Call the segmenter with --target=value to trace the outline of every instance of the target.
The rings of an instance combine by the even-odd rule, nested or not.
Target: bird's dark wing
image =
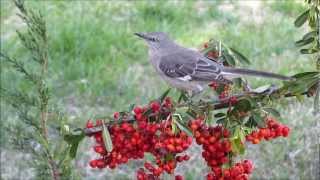
[[[159,68],[163,73],[169,77],[179,79],[185,81],[218,81],[224,83],[229,80],[224,79],[221,73],[221,65],[215,62],[210,60],[203,56],[199,53],[191,51],[182,51],[184,52],[179,51],[179,52],[167,55],[162,57],[159,64]]]

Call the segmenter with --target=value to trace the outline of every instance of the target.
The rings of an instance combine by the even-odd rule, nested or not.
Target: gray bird
[[[177,44],[172,40],[169,37],[165,32],[151,32],[149,33],[134,33],[139,37],[145,40],[149,48],[149,58],[157,73],[167,82],[172,86],[193,95],[203,91],[205,87],[207,87],[210,82],[215,82],[225,84],[232,83],[231,79],[239,77],[242,75],[255,76],[278,79],[288,81],[292,80],[293,78],[277,74],[247,69],[227,67],[223,66],[223,65],[209,59],[201,53],[194,50],[183,47]]]

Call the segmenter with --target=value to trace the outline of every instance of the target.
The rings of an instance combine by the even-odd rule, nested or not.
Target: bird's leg
[[[243,90],[246,92],[252,92],[253,91],[248,82],[246,79],[244,80],[241,79],[243,83]]]

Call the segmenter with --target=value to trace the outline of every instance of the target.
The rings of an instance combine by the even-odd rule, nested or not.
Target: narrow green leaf
[[[238,51],[232,48],[229,49],[231,50],[233,55],[235,56],[237,60],[239,60],[240,63],[245,64],[250,64],[250,61],[242,54]]]
[[[242,154],[240,155],[244,154],[245,150],[244,146],[241,142],[241,139],[240,138],[236,138],[236,139],[231,140],[231,144],[232,150],[235,154]]]
[[[253,116],[250,116],[248,120],[245,124],[246,127],[252,128],[257,126],[257,124],[254,119]]]
[[[78,131],[73,130],[73,134],[69,134],[64,136],[64,140],[70,145],[69,155],[72,159],[76,157],[77,150],[79,143],[83,140],[85,136],[83,132],[84,131]],[[81,133],[79,134],[78,132],[79,132]]]
[[[159,98],[159,100],[162,104],[163,100],[164,100],[171,90],[171,88],[168,88]]]
[[[229,55],[228,53],[224,53],[223,56],[225,60],[226,60],[229,65],[234,66],[236,65],[235,58],[234,60],[233,56]]]
[[[102,131],[103,135],[103,138],[104,144],[106,148],[107,152],[111,152],[113,148],[111,137],[108,129],[105,124],[104,122],[102,126],[103,128],[103,133]]]
[[[303,37],[302,39],[309,39],[309,38],[317,36],[317,31],[313,31],[306,33]]]
[[[297,83],[290,84],[287,88],[290,92],[297,95],[298,94],[300,94],[306,91],[313,86],[319,81],[319,78],[315,77],[311,77],[313,78],[308,78],[298,79]]]
[[[301,49],[300,52],[302,54],[312,54],[318,52],[318,50],[314,49]]]
[[[226,120],[225,116],[224,118],[219,119],[215,122],[218,124],[224,124],[225,119]]]
[[[231,139],[231,143],[232,151],[233,153],[238,154],[239,152],[238,144],[237,143],[236,139],[232,140]]]
[[[193,118],[196,118],[197,116],[197,114],[193,111],[190,109],[187,111],[186,112],[187,114]]]
[[[190,129],[179,120],[179,118],[175,118],[174,121],[180,130],[184,131],[186,133],[190,136],[192,136],[193,135]]]
[[[307,39],[302,39],[298,41],[295,42],[295,44],[297,47],[301,47],[311,43],[316,39],[312,37],[311,37]]]
[[[176,124],[173,120],[171,124],[172,130],[172,132],[175,134],[178,132]]]
[[[132,112],[135,106],[135,104],[130,104],[128,111],[128,112]]]
[[[67,147],[65,148],[61,151],[57,152],[59,151],[56,152],[59,153],[54,156],[58,157],[58,166],[60,167],[61,165],[68,156],[69,154],[69,157],[73,158],[76,156],[72,157],[70,155],[70,149],[71,151],[70,147]]]
[[[144,116],[148,116],[153,112],[151,108],[147,109],[143,114]]]
[[[267,107],[263,108],[263,110],[273,115],[274,117],[279,118],[281,116],[279,112],[275,109],[270,107]]]
[[[76,143],[72,144],[69,151],[69,155],[71,159],[74,159],[76,156],[79,143]]]
[[[235,107],[237,110],[246,112],[250,110],[253,106],[252,102],[247,98],[239,100]]]
[[[210,51],[216,50],[215,49],[215,47],[211,46],[207,48],[202,51],[202,52],[206,57],[207,55]]]
[[[241,130],[239,134],[239,139],[240,137],[241,142],[245,142],[246,138],[245,140],[245,135],[243,131]]]
[[[179,104],[183,99],[185,102],[188,100],[188,97],[187,97],[185,92],[181,92],[180,96],[179,96],[178,100]]]
[[[240,78],[235,78],[232,80],[234,85],[239,88],[241,88],[243,83],[243,80]]]
[[[224,113],[218,113],[213,116],[216,118],[218,118],[226,116],[226,114]]]
[[[310,10],[308,8],[308,10],[304,12],[295,20],[294,24],[296,27],[300,27],[307,21],[309,14]]]
[[[261,113],[254,112],[252,116],[254,120],[258,126],[259,127],[265,127],[265,123],[264,118],[259,114]]]

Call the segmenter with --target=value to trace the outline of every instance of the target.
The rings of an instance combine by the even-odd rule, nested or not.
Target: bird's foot
[[[242,80],[243,84],[243,88],[244,92],[252,92],[253,90],[250,86],[247,80]]]

